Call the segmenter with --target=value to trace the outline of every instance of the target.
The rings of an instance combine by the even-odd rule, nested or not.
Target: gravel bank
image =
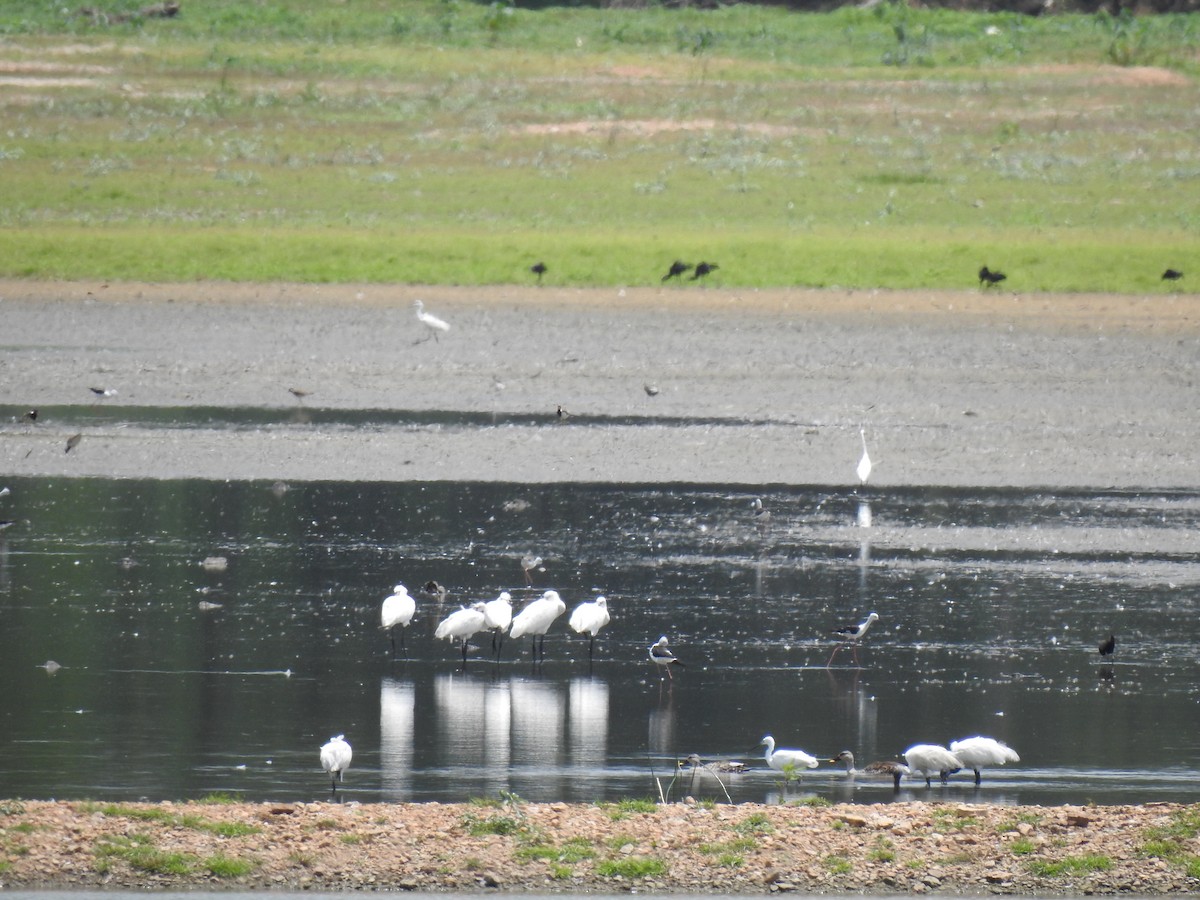
[[[0,804],[0,883],[7,888],[143,887],[154,888],[473,891],[550,892],[788,892],[981,894],[1188,893],[1200,887],[1183,862],[1147,855],[1148,840],[1165,828],[1194,835],[1200,814],[1196,808],[1161,803],[1137,807],[1026,807],[920,802],[870,806],[838,805],[827,807],[675,804],[642,810],[609,805],[527,804],[500,806],[425,804],[112,804],[8,801]],[[1176,838],[1180,856],[1198,853],[1195,836]]]

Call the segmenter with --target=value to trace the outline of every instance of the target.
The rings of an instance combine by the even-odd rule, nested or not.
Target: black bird
[[[987,286],[994,285],[1006,279],[1007,276],[1003,273],[998,271],[992,271],[985,265],[979,270],[979,278],[981,285]]]
[[[556,416],[561,421],[565,421],[570,418],[572,414],[565,409],[561,405],[557,405],[556,410]]]
[[[530,271],[537,276],[537,280],[539,285],[541,284],[542,278],[548,269],[544,262],[540,261],[530,267]]]
[[[26,418],[33,422],[36,422],[39,414],[38,410],[35,408],[31,409],[25,414]]]
[[[82,438],[82,433],[78,433],[67,439],[64,453],[68,453],[79,444]]]
[[[1184,276],[1182,272],[1169,267],[1164,272],[1161,277],[1162,280],[1168,280],[1173,281],[1181,279]]]
[[[696,280],[709,274],[720,267],[716,264],[711,264],[702,261],[701,263],[697,264],[691,277],[690,280]]]
[[[98,397],[110,397],[116,395],[117,391],[111,388],[97,387],[92,386],[88,389]]]
[[[1107,638],[1099,644],[1098,649],[1100,655],[1107,656],[1114,653],[1116,645],[1115,635],[1111,634]]]
[[[663,283],[673,277],[679,277],[693,268],[691,264],[676,260],[671,265],[667,274],[662,279]]]

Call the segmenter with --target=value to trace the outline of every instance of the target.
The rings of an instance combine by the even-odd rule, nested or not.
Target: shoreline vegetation
[[[1106,894],[1154,895],[1194,892],[1200,884],[1200,810],[1184,805],[1020,807],[958,802],[902,802],[872,805],[842,804],[725,805],[705,800],[665,804],[644,800],[592,804],[532,803],[504,793],[498,800],[462,803],[240,802],[224,796],[197,802],[0,801],[0,889],[84,888],[377,890],[546,892],[891,893],[1055,895]]]
[[[725,288],[976,289],[981,265],[1006,273],[1005,292],[1187,292],[1200,212],[1188,189],[1200,175],[1194,104],[1200,26],[1192,15],[1070,14],[1045,16],[914,8],[896,1],[809,14],[768,6],[531,9],[454,0],[355,3],[353,10],[313,0],[264,5],[222,0],[181,4],[178,16],[141,16],[145,2],[113,2],[103,17],[25,0],[0,9],[0,71],[4,74],[0,276],[31,279],[489,285],[535,287],[658,286],[673,260],[718,266],[700,283]]]

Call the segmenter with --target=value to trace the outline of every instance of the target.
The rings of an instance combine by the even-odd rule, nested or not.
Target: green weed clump
[[[1080,876],[1107,870],[1112,867],[1112,862],[1109,857],[1101,855],[1084,855],[1080,856],[1070,856],[1056,860],[1028,860],[1027,865],[1028,870],[1033,874],[1040,877],[1053,878],[1068,876]]]
[[[205,859],[202,864],[209,873],[220,878],[235,878],[244,876],[257,869],[257,862],[249,859],[237,857],[230,857],[223,854],[218,854]]]
[[[658,858],[652,857],[631,856],[615,860],[606,860],[597,864],[596,871],[599,876],[608,878],[615,877],[634,879],[660,877],[666,874],[667,870],[666,862]]]
[[[1196,877],[1200,872],[1200,856],[1187,851],[1184,843],[1194,841],[1200,834],[1200,807],[1193,806],[1174,812],[1168,825],[1148,828],[1144,835],[1145,839],[1139,848],[1141,856],[1162,858],[1175,865],[1181,867],[1188,873],[1188,877]]]
[[[122,859],[135,869],[153,874],[181,876],[191,874],[199,861],[191,854],[163,851],[155,847],[151,836],[135,834],[130,836],[113,836],[100,839],[94,849],[98,869],[102,872],[109,871],[111,860]]]

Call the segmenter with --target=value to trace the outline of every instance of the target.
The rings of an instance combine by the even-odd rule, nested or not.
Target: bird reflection
[[[482,779],[471,787],[489,795],[508,788],[508,772],[511,761],[511,697],[507,684],[490,685],[463,675],[440,674],[434,677],[434,698],[440,755],[448,767],[469,770]]]
[[[413,761],[415,690],[413,685],[390,677],[382,678],[380,692],[380,746],[381,786],[384,799],[392,801],[406,801],[412,799],[411,774]]]
[[[523,768],[530,767],[537,770],[536,784],[530,786],[537,791],[561,795],[562,789],[547,783],[548,774],[561,770],[561,757],[566,729],[566,699],[560,685],[532,679],[514,678],[507,684],[511,694],[512,726],[512,757]],[[528,789],[514,781],[513,789],[518,793],[525,793]]]
[[[665,702],[660,708],[651,710],[648,717],[648,747],[651,754],[666,755],[675,755],[671,752],[675,742],[676,717],[673,692],[667,690]]]
[[[607,752],[609,702],[609,688],[607,682],[589,677],[579,677],[571,680],[568,687],[568,744],[573,763],[579,768],[591,770],[603,768],[606,763]]]

